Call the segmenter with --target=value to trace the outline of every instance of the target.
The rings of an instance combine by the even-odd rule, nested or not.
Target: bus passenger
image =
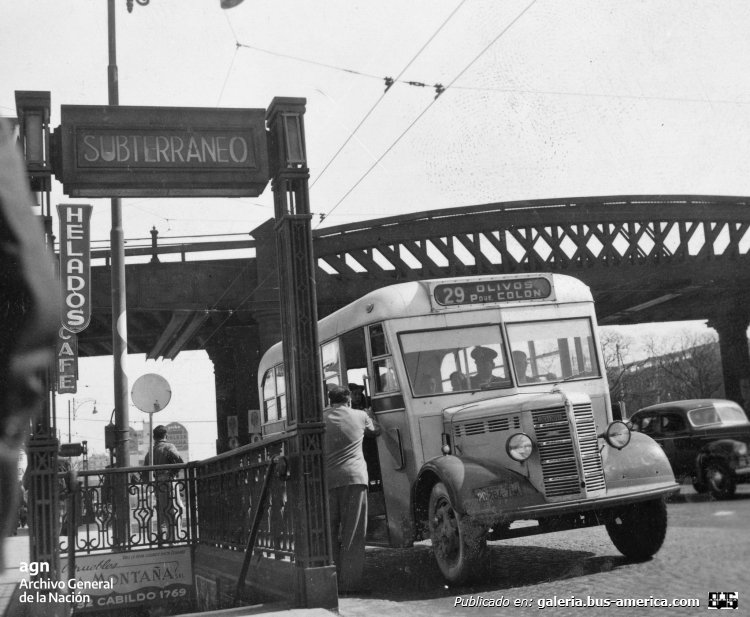
[[[368,474],[362,446],[365,435],[377,435],[380,431],[374,420],[366,411],[350,408],[350,390],[340,386],[335,386],[329,390],[330,407],[325,410],[324,417],[326,427],[325,438],[326,468],[330,514],[330,527],[333,550],[333,558],[337,568],[339,591],[342,595],[365,591],[360,588],[364,564],[367,520],[367,506]]]
[[[367,409],[369,406],[364,386],[353,383],[349,383],[348,386],[350,393],[351,407],[355,409]]]
[[[471,385],[474,389],[489,385],[493,377],[494,361],[498,354],[494,350],[487,347],[477,346],[472,350],[470,355],[474,360],[477,368],[477,372],[471,379]]]
[[[528,365],[528,360],[527,356],[523,351],[515,350],[512,354],[513,361],[519,384],[540,382],[539,377],[530,376],[526,374]]]
[[[471,388],[470,387],[469,380],[466,375],[459,371],[455,371],[450,374],[450,379],[451,387],[452,391],[465,391]]]

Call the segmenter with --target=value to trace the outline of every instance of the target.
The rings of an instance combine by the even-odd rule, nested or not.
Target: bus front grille
[[[542,470],[545,495],[549,497],[579,494],[581,489],[575,448],[565,407],[555,408],[532,412],[532,417]]]
[[[591,491],[605,488],[603,470],[599,453],[592,409],[590,404],[574,405],[575,435],[571,431],[571,426],[564,406],[531,412],[542,471],[545,495],[549,497],[571,496],[581,494],[582,490]],[[578,462],[579,457],[581,461],[580,468]],[[582,479],[580,470],[584,471]]]
[[[596,427],[593,416],[593,412],[590,404],[581,404],[573,407],[580,452],[585,485],[588,492],[606,488],[596,432]]]

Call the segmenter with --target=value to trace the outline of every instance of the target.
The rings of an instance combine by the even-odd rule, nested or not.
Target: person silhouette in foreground
[[[0,322],[2,326],[0,333],[0,568],[2,563],[2,540],[10,532],[18,513],[19,496],[18,467],[19,454],[29,431],[30,420],[40,413],[47,386],[40,376],[46,373],[53,356],[54,338],[59,322],[59,300],[52,259],[44,244],[44,233],[38,218],[33,215],[34,200],[29,190],[29,182],[22,157],[9,123],[0,117]]]

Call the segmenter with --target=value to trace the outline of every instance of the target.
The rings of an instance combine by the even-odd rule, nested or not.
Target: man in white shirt
[[[324,418],[326,426],[325,441],[326,463],[333,557],[337,567],[339,591],[342,595],[361,591],[361,580],[364,564],[367,510],[368,473],[362,447],[365,435],[377,435],[380,431],[373,419],[366,411],[350,408],[350,390],[340,386],[334,386],[328,393],[331,406],[324,411]]]

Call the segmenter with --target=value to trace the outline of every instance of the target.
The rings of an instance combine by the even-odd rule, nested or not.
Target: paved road
[[[425,543],[412,549],[368,549],[366,575],[374,592],[369,598],[341,598],[339,607],[342,617],[369,617],[373,615],[426,616],[459,615],[541,615],[568,616],[585,614],[622,616],[633,615],[706,615],[708,595],[711,591],[740,591],[739,611],[727,614],[750,614],[750,596],[741,593],[748,588],[750,560],[750,487],[740,487],[737,498],[727,501],[713,501],[695,494],[691,487],[683,486],[681,494],[668,505],[669,528],[664,546],[652,560],[644,563],[630,563],[617,552],[602,526],[490,543],[490,566],[487,581],[480,585],[451,589],[445,585]],[[579,599],[587,603],[588,597],[599,599],[698,599],[701,607],[598,607],[584,608],[560,606],[558,602]],[[462,607],[455,604],[457,596],[467,603],[480,598],[492,601],[509,600],[509,607]],[[556,597],[559,606],[540,608],[539,602],[553,602]],[[513,607],[515,600],[529,603],[528,607]]]

